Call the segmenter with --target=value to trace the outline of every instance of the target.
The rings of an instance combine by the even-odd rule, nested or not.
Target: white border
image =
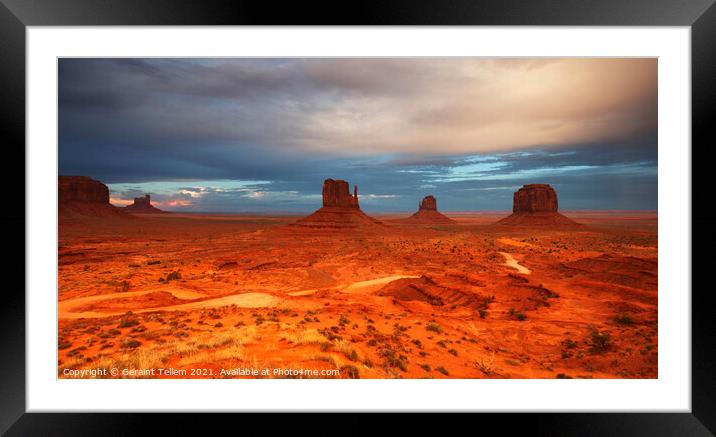
[[[141,411],[346,410],[395,411],[420,410],[546,411],[690,411],[691,356],[690,313],[690,223],[690,29],[686,27],[654,28],[515,27],[387,28],[309,28],[161,27],[43,28],[29,27],[27,31],[27,278],[27,410],[31,412],[52,411]],[[57,113],[56,58],[64,56],[203,56],[536,56],[659,57],[659,375],[655,380],[190,380],[57,380],[56,375],[56,211]]]

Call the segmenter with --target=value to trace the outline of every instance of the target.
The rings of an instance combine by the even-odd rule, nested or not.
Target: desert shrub
[[[350,321],[345,315],[341,315],[339,319],[339,324],[342,325],[346,325],[350,323]]]
[[[420,367],[427,372],[431,372],[432,369],[430,365],[426,364],[421,364]]]
[[[522,312],[518,311],[516,311],[514,307],[511,307],[508,311],[508,315],[518,321],[523,321],[527,319],[526,315]]]
[[[486,358],[478,360],[475,364],[476,367],[487,376],[493,375],[496,371],[495,363],[495,353],[493,352],[490,357],[491,358]]]
[[[358,361],[359,359],[359,357],[356,351],[355,350],[351,350],[351,352],[346,356],[352,361]]]
[[[408,330],[408,327],[398,324],[400,323],[395,323],[394,326],[394,330],[397,332],[404,332]]]
[[[633,324],[634,324],[634,320],[632,319],[630,315],[623,313],[622,314],[618,314],[614,316],[613,320],[617,325],[624,326],[629,326]]]
[[[438,324],[434,322],[429,322],[426,326],[426,330],[431,331],[437,333],[442,333],[443,331],[442,327]]]
[[[449,372],[442,366],[438,366],[440,367],[436,367],[435,370],[447,376],[449,375]]]
[[[118,328],[126,328],[135,326],[139,325],[139,321],[131,316],[132,315],[127,315],[121,319],[118,325]]]
[[[577,347],[577,343],[573,340],[568,338],[564,340],[561,343],[562,346],[568,349],[573,349]]]
[[[120,347],[126,349],[133,349],[139,347],[142,343],[132,338],[124,338],[120,344]]]
[[[359,372],[358,368],[352,365],[344,365],[339,369],[341,373],[345,373],[350,379],[360,379]]]
[[[606,352],[611,346],[612,342],[610,333],[606,332],[601,332],[594,330],[590,333],[590,337],[588,343],[590,347],[590,353],[594,354]]]
[[[458,354],[457,350],[456,350],[452,348],[448,350],[448,354],[449,353],[455,356],[458,356]]]
[[[568,375],[563,373],[560,373],[556,375],[557,380],[558,379],[573,379],[572,377]]]
[[[167,275],[165,281],[168,282],[172,280],[177,280],[181,279],[181,274],[177,271],[173,271]]]
[[[384,359],[384,365],[388,367],[397,368],[404,372],[407,371],[407,357],[403,356],[397,356],[394,350],[390,349],[382,349],[380,354]]]
[[[63,340],[58,343],[58,349],[66,349],[72,346],[72,343],[68,341]]]
[[[423,346],[421,340],[417,339],[413,339],[412,341],[417,347],[422,349]]]
[[[479,312],[479,316],[484,319],[487,316],[488,312],[484,309],[480,309]]]

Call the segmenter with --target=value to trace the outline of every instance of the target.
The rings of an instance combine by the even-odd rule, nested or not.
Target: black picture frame
[[[708,248],[714,240],[712,227],[716,222],[716,215],[708,206],[713,196],[706,170],[711,163],[706,152],[716,144],[712,118],[716,104],[716,7],[713,0],[529,0],[511,0],[393,1],[350,3],[244,1],[98,0],[0,0],[0,122],[3,146],[2,153],[6,166],[19,173],[5,178],[6,182],[17,194],[19,181],[25,181],[25,50],[27,26],[206,25],[358,25],[520,25],[591,26],[691,26],[692,64],[692,235],[697,235],[697,247]],[[250,418],[224,414],[198,417],[193,414],[45,414],[25,412],[25,282],[20,273],[25,271],[25,241],[16,230],[25,227],[25,209],[16,200],[4,204],[0,218],[5,230],[5,241],[13,244],[4,251],[9,255],[1,264],[3,279],[14,278],[4,284],[0,308],[0,431],[12,436],[57,435],[134,435],[148,428],[148,422],[162,421],[162,435],[184,435],[199,422],[205,432],[215,426],[231,426],[233,430],[248,429]],[[716,318],[712,313],[712,288],[693,280],[706,277],[711,259],[705,250],[701,258],[692,249],[692,413],[578,413],[515,414],[508,418],[503,414],[485,414],[469,419],[475,432],[493,428],[513,431],[524,425],[532,434],[569,435],[713,435],[716,431],[716,371],[715,358]],[[309,415],[296,415],[284,421],[272,421],[271,434],[286,426],[294,430],[316,430],[316,418]],[[368,428],[365,416],[346,416],[334,417],[344,428],[356,431]],[[428,415],[412,415],[410,425],[422,428],[441,423]],[[404,431],[407,420],[395,428]],[[389,425],[378,432],[392,432]],[[691,290],[668,290],[687,293]]]

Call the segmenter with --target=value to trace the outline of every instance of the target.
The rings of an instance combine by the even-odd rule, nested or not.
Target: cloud
[[[657,116],[657,59],[488,59],[482,58],[308,59],[68,59],[59,60],[59,173],[89,175],[109,183],[118,202],[148,192],[166,207],[221,211],[256,209],[312,210],[320,200],[320,185],[326,177],[341,178],[360,185],[366,208],[413,208],[415,200],[428,192],[439,193],[441,208],[502,207],[511,200],[497,186],[519,186],[525,181],[561,181],[568,206],[571,187],[579,187],[592,196],[573,203],[609,207],[630,203],[614,200],[582,185],[588,180],[615,197],[636,205],[655,205]],[[616,191],[615,182],[632,184],[643,189]],[[482,193],[482,202],[473,202],[469,194]]]

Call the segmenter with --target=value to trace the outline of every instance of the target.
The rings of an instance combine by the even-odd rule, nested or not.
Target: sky
[[[325,178],[343,179],[358,187],[362,209],[377,212],[415,210],[421,198],[432,193],[443,211],[512,210],[512,193],[526,183],[549,183],[557,190],[560,210],[657,210],[657,60],[652,58],[288,58],[141,59],[137,58],[60,58],[59,62],[59,175],[87,175],[108,185],[112,204],[120,206],[147,192],[156,206],[169,211],[208,212],[310,212],[321,206],[321,187]]]

